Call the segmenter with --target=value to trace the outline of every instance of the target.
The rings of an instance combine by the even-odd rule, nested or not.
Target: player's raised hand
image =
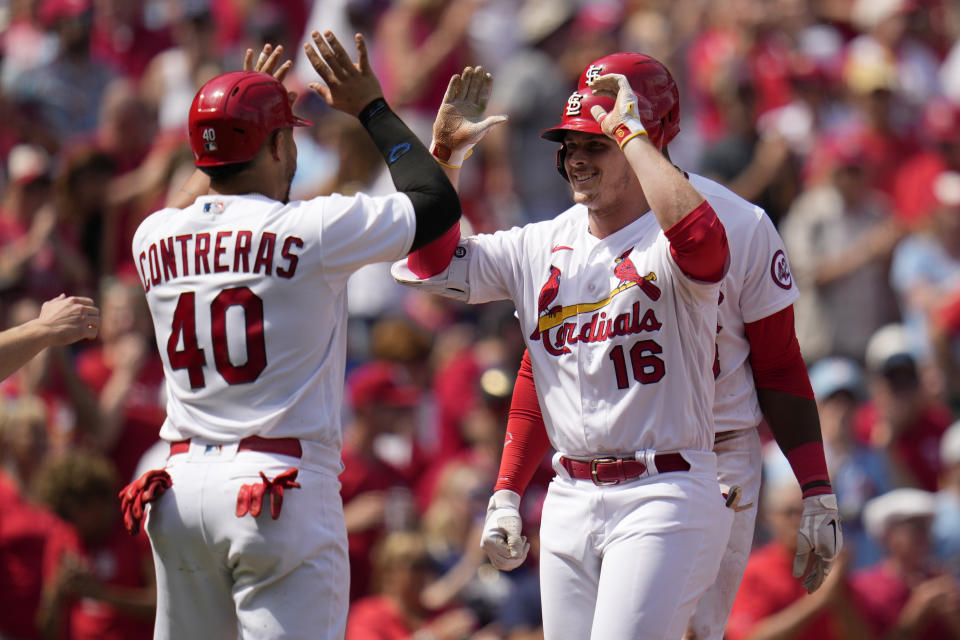
[[[70,344],[82,339],[92,339],[96,337],[100,326],[100,311],[94,304],[92,299],[84,297],[66,296],[62,294],[43,303],[39,316],[35,322],[44,328],[50,345],[59,346]]]
[[[841,524],[835,494],[808,496],[803,499],[803,509],[798,534],[798,545],[793,567],[793,576],[802,580],[802,586],[811,594],[822,584],[825,577],[829,574],[843,543]]]
[[[380,84],[370,65],[366,44],[362,35],[356,33],[355,38],[358,54],[358,63],[352,62],[348,54],[331,31],[327,31],[323,34],[315,30],[311,34],[314,45],[307,43],[303,47],[310,62],[322,79],[324,83],[310,83],[310,87],[325,99],[331,107],[357,117],[362,110],[374,100],[383,96]]]
[[[498,490],[490,497],[481,542],[482,547],[493,566],[502,571],[512,571],[524,562],[530,546],[525,537],[521,535],[522,523],[519,511],[520,496],[515,492],[507,490]]]
[[[253,49],[246,49],[243,64],[243,71],[254,71],[266,73],[271,75],[282,83],[293,64],[292,60],[281,61],[284,51],[283,45],[278,45],[275,49],[271,44],[267,43],[263,47],[255,62],[253,57],[254,53]]]
[[[481,120],[491,95],[493,79],[491,74],[485,72],[482,66],[465,68],[461,74],[456,74],[451,77],[443,100],[433,125],[433,140],[430,151],[443,163],[454,168],[459,168],[471,150],[487,133],[493,127],[508,120],[507,115],[497,115]]]
[[[600,105],[594,105],[591,109],[591,115],[600,125],[603,132],[618,143],[621,148],[631,139],[648,134],[639,116],[640,110],[637,97],[624,74],[607,74],[599,77],[588,84],[593,93],[599,96],[614,98],[616,103],[608,114]]]

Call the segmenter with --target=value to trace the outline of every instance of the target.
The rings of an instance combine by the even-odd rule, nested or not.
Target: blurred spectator
[[[10,90],[17,101],[35,105],[39,111],[44,125],[50,128],[58,145],[77,136],[90,133],[95,129],[101,101],[107,86],[115,74],[108,67],[91,57],[91,38],[93,26],[93,8],[90,0],[41,0],[40,16],[42,20],[54,29],[59,41],[58,55],[49,63],[19,77]]]
[[[467,31],[474,13],[480,4],[479,0],[396,0],[382,15],[376,28],[373,52],[373,63],[377,71],[387,100],[422,140],[429,140],[433,120],[437,107],[441,103],[450,77],[475,63],[468,46]]]
[[[828,640],[846,638],[864,638],[862,623],[853,611],[845,583],[848,554],[841,553],[830,574],[818,590],[809,596],[792,573],[797,541],[797,531],[802,511],[801,492],[787,465],[787,471],[766,474],[761,497],[761,514],[770,532],[771,542],[752,552],[728,622],[726,638],[730,640],[751,639]]]
[[[113,69],[132,80],[138,80],[153,57],[171,45],[171,37],[167,22],[159,20],[148,14],[148,9],[152,3],[148,0],[96,0],[91,37],[91,54],[96,61]]]
[[[164,381],[160,357],[147,336],[151,335],[145,302],[139,282],[108,279],[103,283],[101,296],[103,318],[99,343],[81,353],[76,364],[79,377],[97,397],[101,420],[90,436],[94,448],[108,454],[122,480],[130,479],[139,458],[159,437],[159,430],[165,418]]]
[[[0,469],[0,555],[0,599],[3,603],[3,613],[0,617],[0,637],[22,640],[41,640],[38,618],[43,592],[51,588],[62,556],[67,553],[77,554],[80,543],[74,530],[48,510],[31,503],[26,499],[24,486]],[[4,441],[0,437],[0,455],[6,455]]]
[[[175,46],[165,50],[152,58],[144,73],[141,83],[142,94],[157,112],[158,123],[161,131],[179,130],[186,126],[189,107],[196,93],[202,85],[223,70],[216,52],[213,17],[205,3],[184,2],[172,5],[178,10],[173,17],[173,38]]]
[[[49,448],[47,432],[46,407],[42,401],[35,396],[24,396],[13,401],[9,400],[0,402],[0,468],[7,478],[21,487],[29,487],[36,472],[43,463],[48,454]]]
[[[817,401],[826,458],[833,488],[836,493],[843,524],[844,547],[849,555],[849,567],[855,569],[876,562],[880,556],[880,550],[866,534],[861,519],[861,511],[866,501],[891,489],[891,471],[882,453],[856,440],[853,428],[857,408],[865,396],[864,381],[860,366],[855,361],[838,357],[830,357],[814,363],[809,370],[811,384]]]
[[[425,541],[419,534],[412,532],[394,532],[387,536],[373,553],[374,577],[379,595],[367,597],[352,604],[347,623],[346,640],[403,640],[420,636],[440,640],[456,640],[467,637],[474,624],[474,617],[467,609],[455,607],[442,612],[425,608],[420,595],[428,585],[433,573]]]
[[[945,99],[931,100],[924,108],[922,132],[923,149],[903,162],[895,177],[893,188],[896,217],[913,231],[923,231],[936,209],[942,205],[933,188],[940,175],[946,171],[960,172],[960,104],[953,104]]]
[[[914,104],[922,104],[939,92],[938,72],[939,62],[936,54],[929,45],[912,37],[910,27],[913,13],[923,11],[919,5],[911,0],[854,0],[851,10],[851,22],[862,33],[849,43],[846,65],[853,68],[852,74],[871,73],[871,68],[889,69],[889,82],[900,88],[900,94]]]
[[[386,531],[406,529],[413,524],[415,513],[405,473],[377,455],[378,437],[394,432],[409,442],[412,436],[412,412],[419,402],[419,390],[403,381],[403,371],[395,364],[380,361],[366,364],[352,371],[347,381],[348,396],[352,407],[352,419],[345,428],[342,455],[344,470],[340,475],[341,493],[348,536],[348,549],[351,573],[350,588],[350,601],[370,594],[371,551]]]
[[[92,287],[97,278],[106,275],[112,275],[114,267],[119,263],[116,250],[107,239],[112,229],[112,208],[108,205],[109,181],[114,174],[115,164],[106,153],[85,148],[72,152],[64,161],[64,165],[54,184],[54,207],[57,229],[67,236],[74,255],[70,255],[70,264],[76,274],[82,274],[85,286]]]
[[[960,579],[960,422],[955,422],[944,434],[941,440],[940,453],[942,469],[940,477],[940,488],[936,495],[936,511],[931,530],[933,538],[935,555],[944,566],[955,578]]]
[[[37,499],[75,527],[83,545],[79,554],[65,554],[61,559],[52,588],[44,594],[42,625],[49,637],[68,637],[75,640],[133,640],[151,638],[156,601],[156,594],[151,551],[145,535],[130,537],[123,528],[115,500],[119,486],[117,473],[106,458],[76,450],[50,462],[38,472],[33,489]]]
[[[937,568],[930,543],[930,525],[935,512],[935,497],[926,491],[905,488],[895,490],[871,500],[864,508],[864,520],[869,534],[882,544],[886,552],[885,559],[873,567],[855,572],[850,578],[850,586],[858,607],[872,629],[871,637],[881,638],[940,639],[960,637],[960,586],[955,579]]]
[[[555,125],[570,94],[575,90],[578,75],[589,61],[610,52],[572,45],[572,41],[583,40],[583,35],[578,36],[575,24],[577,5],[576,0],[527,0],[521,4],[517,17],[517,29],[525,45],[505,60],[496,75],[489,113],[506,113],[510,119],[502,125],[492,129],[478,151],[483,154],[484,188],[491,197],[491,217],[495,219],[489,230],[545,219],[573,205],[568,190],[557,176],[554,148],[538,140],[540,132]]]
[[[833,142],[831,179],[828,183],[807,189],[795,201],[782,225],[782,233],[801,295],[795,306],[798,339],[805,358],[810,361],[829,355],[843,355],[862,362],[868,337],[878,328],[895,319],[896,312],[887,278],[888,260],[901,232],[889,217],[889,210],[883,198],[870,188],[865,172],[865,150],[856,139],[844,139]]]
[[[57,212],[51,205],[51,183],[50,160],[45,150],[34,145],[18,145],[11,150],[7,163],[9,182],[0,205],[0,289],[9,295],[29,295],[43,299],[52,298],[67,289],[82,293],[89,280],[90,273],[80,254],[77,238],[69,225],[58,225]]]
[[[960,290],[960,173],[944,172],[937,177],[933,186],[936,206],[926,228],[909,235],[894,251],[891,272],[891,282],[897,293],[905,324],[909,332],[911,350],[923,361],[929,361],[932,356],[929,333],[928,322],[944,299]]]
[[[910,351],[907,335],[902,325],[889,325],[877,331],[867,345],[866,362],[870,400],[859,408],[855,421],[857,438],[885,454],[889,463],[894,486],[918,487],[930,491],[935,491],[940,470],[939,451],[940,438],[954,419],[946,408],[932,399],[929,392],[922,384],[916,360]]]

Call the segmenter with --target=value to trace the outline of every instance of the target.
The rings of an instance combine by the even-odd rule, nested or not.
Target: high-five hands
[[[456,74],[451,77],[442,103],[433,125],[433,138],[430,150],[437,160],[446,166],[453,168],[461,167],[464,159],[468,157],[474,145],[482,139],[492,127],[507,121],[507,115],[496,115],[480,120],[490,99],[493,79],[491,74],[485,72],[482,66],[465,68],[461,74]]]
[[[321,35],[319,31],[312,31],[311,37],[315,45],[305,44],[304,49],[311,64],[324,83],[310,83],[310,87],[320,95],[331,107],[357,117],[365,107],[375,100],[384,97],[380,84],[371,67],[365,42],[362,35],[356,33],[355,38],[358,55],[358,62],[354,63],[332,32],[328,30]]]
[[[803,499],[803,510],[798,531],[798,545],[793,567],[793,576],[802,580],[802,586],[811,594],[823,583],[824,579],[829,573],[843,545],[843,539],[836,497],[833,493],[808,497]]]
[[[597,104],[591,108],[591,114],[600,125],[603,132],[618,143],[621,149],[630,140],[639,136],[648,134],[639,116],[640,111],[637,97],[624,74],[607,74],[597,78],[588,84],[595,95],[614,98],[615,103],[610,113]]]

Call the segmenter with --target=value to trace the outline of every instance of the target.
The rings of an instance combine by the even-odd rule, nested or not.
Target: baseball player
[[[343,638],[348,602],[347,542],[337,476],[341,471],[340,409],[345,363],[345,288],[348,276],[363,264],[397,259],[439,237],[460,217],[458,196],[429,153],[384,101],[362,37],[356,36],[359,61],[355,64],[331,32],[314,33],[305,53],[324,83],[310,85],[332,107],[359,118],[383,154],[399,193],[381,197],[336,195],[288,203],[289,187],[297,165],[292,127],[310,124],[294,115],[280,79],[259,71],[232,72],[212,78],[197,94],[189,112],[190,143],[197,167],[208,176],[209,188],[185,209],[161,209],[142,222],[133,239],[133,254],[149,304],[165,372],[168,398],[167,417],[159,435],[171,445],[166,469],[150,471],[121,492],[126,525],[136,532],[149,502],[145,526],[152,544],[159,579],[155,638]],[[273,72],[273,64],[255,68]]]
[[[423,253],[444,254],[448,248],[443,240],[393,265],[394,276],[402,283],[472,303],[508,298],[514,302],[534,366],[548,437],[557,452],[552,462],[557,473],[543,504],[540,563],[545,638],[680,638],[698,597],[715,578],[733,517],[718,488],[712,410],[717,298],[728,255],[724,229],[710,203],[658,151],[662,130],[644,127],[640,101],[623,74],[605,74],[567,103],[564,122],[579,115],[580,128],[560,126],[543,134],[563,143],[557,166],[569,177],[576,208],[553,219],[505,231],[460,239],[442,260],[425,259]],[[455,175],[474,137],[470,114],[444,105],[434,129],[433,154]],[[503,523],[505,556],[520,562],[527,546],[520,536],[519,495],[502,492],[493,496],[488,522]],[[451,134],[459,118],[465,135]],[[455,75],[448,96],[460,80]]]
[[[761,443],[756,429],[763,416],[791,463],[804,492],[804,508],[794,572],[810,593],[820,586],[842,544],[836,505],[827,474],[816,407],[793,327],[792,302],[798,297],[781,240],[766,214],[718,184],[691,173],[689,180],[713,205],[727,232],[731,261],[720,287],[715,368],[716,386],[714,416],[717,432],[714,441],[721,487],[736,492],[727,497],[736,515],[718,577],[699,601],[687,631],[687,638],[721,640],[752,544],[761,471]],[[518,501],[549,445],[540,414],[529,355],[525,354],[515,387],[511,418],[493,502]],[[630,73],[631,84],[650,104],[652,109],[644,119],[651,130],[662,117],[662,150],[667,156],[667,144],[679,132],[678,93],[667,69],[640,54],[613,54],[591,63],[581,76],[581,89],[594,77],[609,72]],[[509,557],[510,541],[498,523],[489,521],[485,544],[491,561],[500,568],[514,568],[521,558]],[[561,127],[574,130],[590,124],[575,116],[566,118]],[[624,278],[635,278],[634,272],[621,269]]]

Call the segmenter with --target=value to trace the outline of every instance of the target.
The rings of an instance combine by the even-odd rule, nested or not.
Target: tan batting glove
[[[803,510],[798,531],[798,543],[793,569],[793,577],[802,579],[802,585],[809,593],[813,593],[823,582],[824,578],[828,575],[843,545],[842,529],[835,494],[827,494],[803,498]]]
[[[512,571],[524,562],[530,546],[525,537],[521,535],[522,523],[519,511],[521,497],[515,492],[508,490],[497,490],[491,497],[488,504],[487,514],[481,538],[481,546],[494,567],[503,571]]]
[[[647,132],[639,116],[638,100],[626,77],[621,74],[607,74],[597,78],[588,84],[595,95],[615,98],[615,103],[611,112],[607,113],[600,105],[594,105],[591,109],[591,114],[600,125],[604,133],[616,141],[622,149],[627,142],[642,135],[647,136]]]
[[[506,115],[497,115],[480,120],[489,100],[492,89],[492,75],[484,72],[482,65],[476,67],[466,67],[462,73],[451,77],[442,103],[433,125],[433,139],[430,146],[431,154],[442,164],[451,168],[460,168],[475,146],[491,128],[508,120]]]

